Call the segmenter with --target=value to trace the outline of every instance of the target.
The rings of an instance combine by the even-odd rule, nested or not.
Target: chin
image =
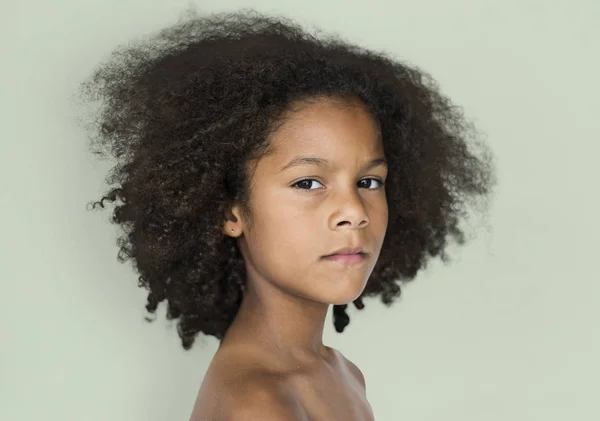
[[[362,293],[366,285],[366,280],[355,284],[340,282],[340,289],[336,290],[337,291],[330,290],[328,296],[327,302],[333,305],[342,305],[351,303],[359,297]]]

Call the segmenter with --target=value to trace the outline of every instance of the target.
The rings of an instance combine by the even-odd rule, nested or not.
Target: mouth
[[[359,253],[347,254],[334,254],[322,257],[326,260],[346,265],[354,265],[363,263],[367,259],[367,254],[363,252],[357,252]]]

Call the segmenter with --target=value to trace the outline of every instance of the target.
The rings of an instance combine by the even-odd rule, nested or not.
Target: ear
[[[236,204],[226,209],[225,216],[225,221],[223,225],[223,234],[233,237],[238,237],[242,234],[243,230],[243,221],[239,205]]]

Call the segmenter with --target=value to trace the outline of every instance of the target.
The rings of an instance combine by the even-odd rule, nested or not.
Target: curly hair
[[[246,9],[236,12],[199,16],[194,12],[180,18],[176,24],[153,34],[145,40],[118,47],[80,86],[81,99],[103,104],[92,122],[91,147],[93,154],[117,160],[105,181],[112,186],[96,204],[104,208],[104,201],[117,202],[110,221],[121,226],[125,234],[118,238],[118,262],[129,260],[140,275],[138,285],[148,290],[147,311],[154,314],[160,302],[167,301],[167,320],[178,319],[177,329],[184,350],[191,349],[198,331],[221,340],[238,312],[244,294],[245,264],[234,238],[222,234],[225,210],[235,202],[248,213],[252,171],[247,164],[269,152],[269,135],[279,127],[295,102],[320,97],[360,101],[378,122],[389,170],[385,188],[390,217],[381,253],[362,294],[353,303],[359,309],[364,308],[362,297],[381,295],[381,301],[388,306],[400,295],[399,281],[411,281],[432,256],[448,261],[446,249],[451,239],[462,245],[466,237],[459,225],[472,203],[484,203],[494,184],[493,157],[459,108],[439,92],[438,85],[427,73],[413,66],[346,42],[336,36],[311,33],[286,18],[268,16]],[[349,321],[345,305],[333,305],[335,331],[342,332]]]

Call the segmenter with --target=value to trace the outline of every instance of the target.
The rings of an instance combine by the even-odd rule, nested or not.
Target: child
[[[412,280],[430,257],[444,256],[448,236],[463,244],[463,232],[458,226],[471,199],[487,197],[494,182],[492,159],[483,145],[476,155],[468,127],[458,108],[438,92],[436,85],[424,72],[333,38],[316,38],[287,19],[269,17],[248,11],[199,17],[195,13],[146,42],[121,48],[82,85],[82,93],[91,99],[106,99],[97,123],[97,154],[112,153],[119,161],[108,181],[118,184],[99,202],[120,200],[111,221],[122,225],[128,235],[120,240],[119,262],[131,259],[140,276],[138,283],[149,291],[147,309],[151,313],[166,299],[168,319],[178,318],[178,331],[184,349],[190,349],[198,332],[215,337],[221,342],[203,381],[191,420],[373,420],[361,371],[340,352],[321,343],[325,318],[331,304],[336,332],[342,332],[349,322],[345,309],[350,302],[362,310],[362,297],[379,295],[388,306],[401,294],[398,282]]]

